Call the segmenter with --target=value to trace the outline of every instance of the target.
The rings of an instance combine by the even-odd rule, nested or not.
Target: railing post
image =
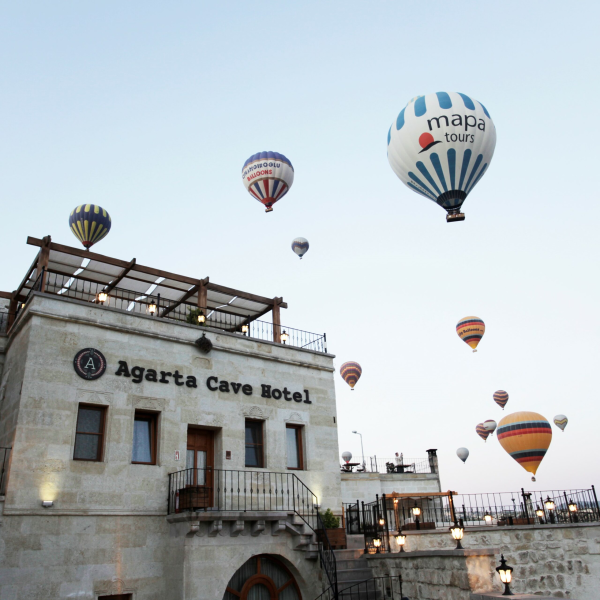
[[[591,487],[595,501],[597,511],[598,519],[599,521],[600,519],[600,506],[599,506],[597,497],[594,485],[591,485]]]
[[[384,531],[387,543],[388,553],[391,553],[391,547],[390,547],[388,519],[387,510],[387,504],[386,495],[384,494],[382,495],[383,509],[384,527]]]
[[[272,317],[273,327],[273,341],[276,343],[281,343],[281,329],[280,308],[279,304],[282,299],[277,297],[273,299]]]
[[[521,494],[523,499],[523,503],[525,515],[527,520],[527,524],[529,524],[529,516],[527,504],[527,498],[524,491],[524,488],[521,488]]]
[[[454,508],[454,504],[453,500],[452,491],[448,490],[448,496],[451,514],[452,521],[456,523],[456,517]]]

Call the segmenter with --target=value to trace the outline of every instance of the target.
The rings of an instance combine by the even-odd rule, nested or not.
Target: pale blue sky
[[[571,419],[564,434],[557,430],[534,489],[585,487],[600,482],[595,429],[598,416],[598,265],[600,212],[597,193],[599,9],[596,3],[532,2],[154,2],[122,2],[3,2],[0,21],[1,149],[0,290],[14,290],[35,254],[25,237],[51,235],[56,242],[78,245],[67,226],[69,210],[83,202],[99,203],[112,214],[111,234],[95,248],[98,252],[194,276],[268,296],[283,296],[290,308],[281,315],[284,325],[326,333],[338,368],[346,359],[361,362],[364,374],[353,393],[336,374],[340,448],[361,455],[356,428],[363,433],[366,454],[424,456],[426,448],[439,448],[443,487],[462,492],[530,488],[529,476],[490,438],[485,445],[474,433],[475,423],[517,410],[535,410],[549,418],[563,412]],[[443,90],[464,92],[484,103],[496,124],[498,139],[493,163],[465,204],[466,222],[446,225],[444,210],[407,189],[393,174],[386,157],[386,131],[410,97]],[[270,215],[245,192],[239,173],[246,157],[266,149],[288,155],[295,168],[295,185]],[[457,320],[473,314],[485,320],[488,330],[476,355],[454,333]],[[289,248],[295,236],[307,237],[312,247],[301,262]],[[494,390],[507,389],[511,397],[504,413],[491,401]],[[454,455],[458,446],[467,446],[472,453],[465,466]]]

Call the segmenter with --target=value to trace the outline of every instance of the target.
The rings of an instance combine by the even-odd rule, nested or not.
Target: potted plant
[[[326,531],[326,535],[330,545],[334,549],[346,549],[346,534],[345,529],[339,527],[340,522],[340,518],[335,516],[329,508],[323,513],[319,512],[322,524]],[[321,529],[317,529],[317,534],[319,541],[323,541],[325,532]]]

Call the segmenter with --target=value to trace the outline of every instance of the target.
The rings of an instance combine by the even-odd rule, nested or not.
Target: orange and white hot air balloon
[[[352,361],[348,361],[343,364],[340,369],[340,373],[345,382],[350,386],[353,392],[355,386],[362,374],[362,369],[359,363]]]
[[[552,431],[550,423],[539,413],[526,411],[521,411],[506,416],[499,422],[497,430],[497,437],[503,449],[527,471],[533,474],[532,481],[535,481],[535,475],[550,445],[552,438]]]
[[[459,337],[473,349],[473,353],[477,351],[477,347],[485,332],[485,324],[479,317],[469,316],[460,320],[456,326],[456,330]]]

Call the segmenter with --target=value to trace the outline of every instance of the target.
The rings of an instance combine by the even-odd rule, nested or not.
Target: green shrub
[[[329,508],[323,513],[319,513],[323,522],[325,529],[335,529],[339,527],[340,519],[334,516],[331,510]]]
[[[199,325],[198,320],[198,316],[202,310],[200,309],[190,309],[190,310],[186,316],[186,322],[190,324],[197,325]]]

